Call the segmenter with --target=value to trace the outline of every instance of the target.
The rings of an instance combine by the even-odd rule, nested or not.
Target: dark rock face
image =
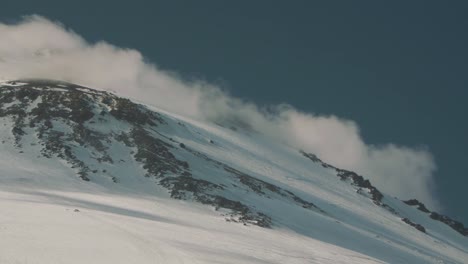
[[[78,170],[77,174],[85,181],[89,181],[90,168],[82,161],[78,159],[72,150],[71,142],[99,151],[105,159],[107,155],[103,142],[105,138],[103,134],[88,128],[85,124],[95,116],[93,112],[93,102],[98,100],[98,93],[76,85],[41,80],[24,82],[22,85],[1,87],[0,102],[0,117],[10,117],[15,121],[12,131],[17,147],[22,148],[22,137],[26,134],[24,130],[31,129],[37,134],[42,146],[41,154],[45,157],[50,158],[54,155],[65,160]],[[72,132],[66,133],[54,127],[54,122],[59,120],[70,127]],[[112,96],[103,92],[100,97]],[[7,107],[2,107],[6,104],[14,104]]]
[[[454,220],[447,216],[439,214],[435,212],[431,212],[430,217],[431,218],[433,219],[441,222],[444,223],[449,226],[456,231],[465,236],[468,236],[468,228],[466,228],[463,224],[459,222]]]
[[[402,218],[402,221],[413,227],[418,230],[424,233],[426,233],[426,229],[422,226],[423,225],[417,224],[413,222],[407,218]]]
[[[212,164],[214,167],[219,168],[220,172],[223,170],[228,173],[229,184],[235,188],[242,188],[243,190],[255,193],[259,196],[269,199],[280,199],[296,205],[307,210],[313,210],[320,213],[326,213],[313,203],[300,197],[291,191],[287,190],[276,185],[256,178],[244,172],[242,172],[226,164],[209,157],[204,154],[194,150],[189,146],[183,145],[182,149],[201,159]],[[217,206],[212,203],[222,202],[222,204],[227,205],[241,217],[237,220],[231,217],[230,221],[241,222],[245,224],[253,223],[265,227],[270,227],[272,220],[270,217],[254,208],[253,208],[242,203],[232,203],[232,200],[224,198],[218,195],[207,195],[206,193],[201,197],[197,195],[197,199],[204,203],[213,204],[217,208],[223,207],[226,208],[225,206]],[[219,193],[230,191],[222,186],[217,186],[211,189],[223,190]]]
[[[336,175],[343,181],[348,180],[352,182],[352,184],[360,188],[367,189],[370,194],[372,199],[375,204],[382,206],[387,207],[394,211],[390,206],[382,204],[383,195],[378,189],[371,184],[369,180],[365,179],[360,175],[359,175],[354,172],[342,169],[337,168],[329,164],[324,162],[320,159],[314,154],[303,152],[305,151],[300,151],[302,155],[309,159],[315,163],[319,163],[322,167],[332,169],[336,171]]]
[[[147,171],[147,177],[152,176],[159,178],[164,178],[168,174],[175,174],[185,176],[190,176],[189,167],[187,162],[176,159],[174,155],[169,150],[174,147],[158,138],[156,138],[143,128],[138,126],[130,130],[132,131],[125,136],[131,139],[131,143],[127,143],[129,147],[136,147],[137,151],[134,155],[135,160],[144,164],[143,168]]]
[[[403,202],[411,206],[417,206],[417,209],[425,213],[429,214],[429,217],[434,220],[439,221],[449,226],[456,231],[464,236],[468,236],[468,228],[467,228],[460,222],[454,220],[447,216],[439,214],[439,213],[428,210],[424,204],[416,199],[409,199],[411,200],[403,201]]]
[[[293,192],[285,190],[277,186],[255,178],[226,165],[224,165],[224,169],[229,172],[237,178],[241,184],[245,185],[253,191],[260,195],[268,195],[268,193],[273,193],[285,198],[295,203],[304,208],[311,209],[313,208],[322,211],[314,204],[310,202],[304,200],[293,193]]]
[[[353,172],[337,168],[331,165],[324,162],[315,155],[313,154],[300,151],[302,155],[314,162],[319,163],[322,167],[332,169],[337,172],[337,176],[344,180],[350,180],[353,185],[369,190],[369,192],[374,203],[386,209],[394,214],[399,215],[395,209],[384,203],[381,201],[384,197],[382,193],[375,187],[371,184],[369,180],[365,179],[361,176]],[[430,213],[430,218],[441,222],[449,226],[456,231],[464,236],[468,236],[468,229],[463,224],[448,217],[428,210],[425,205],[416,199],[411,199],[403,202],[411,206],[417,206],[417,209],[425,213]],[[414,227],[420,231],[426,233],[425,229],[422,225],[414,223],[408,218],[402,218],[402,221]]]
[[[423,203],[422,203],[416,199],[409,199],[411,200],[403,201],[403,202],[411,206],[417,206],[417,209],[425,213],[430,213],[430,212]]]
[[[385,197],[379,190],[370,183],[370,181],[361,176],[354,172],[338,168],[329,164],[324,162],[315,155],[310,153],[306,153],[301,150],[301,154],[312,161],[319,164],[325,168],[334,170],[339,178],[344,181],[350,181],[352,185],[359,187],[358,193],[362,194],[362,189],[366,189],[371,196],[372,201],[377,205],[382,207],[393,214],[398,215],[400,214],[393,208],[387,204],[381,201]],[[422,225],[414,223],[407,218],[402,218],[402,221],[412,226],[418,230],[422,232],[426,233],[425,229]]]
[[[378,205],[382,205],[383,194],[375,187],[371,185],[370,181],[355,173],[354,172],[340,169],[336,169],[337,173],[337,176],[341,178],[342,180],[346,180],[350,179],[353,183],[354,185],[359,187],[362,188],[368,189],[372,197],[372,200]]]
[[[141,126],[144,125],[149,125],[154,126],[158,123],[164,123],[163,119],[158,115],[150,111],[146,111],[136,104],[127,99],[116,97],[112,100],[104,99],[102,102],[113,108],[109,113],[117,119]]]
[[[166,189],[172,198],[193,201],[212,206],[226,217],[227,221],[256,225],[262,227],[272,227],[273,219],[241,197],[232,196],[230,189],[237,188],[263,199],[281,199],[305,210],[313,210],[323,212],[314,204],[285,189],[242,172],[191,149],[183,143],[176,141],[161,134],[157,129],[168,124],[163,116],[127,99],[120,98],[110,93],[68,83],[44,80],[20,80],[0,87],[0,118],[7,118],[13,121],[11,132],[16,148],[26,150],[23,138],[26,136],[37,137],[40,154],[38,158],[57,158],[65,161],[75,170],[78,177],[85,181],[93,181],[98,177],[108,177],[110,181],[117,184],[119,180],[115,175],[111,175],[106,168],[116,163],[130,162],[109,151],[113,144],[120,144],[128,148],[132,163],[140,164],[145,173],[140,176],[155,179],[158,184]],[[211,163],[232,187],[217,183],[202,175],[194,175],[188,162],[176,157],[175,150],[184,152],[196,159]]]

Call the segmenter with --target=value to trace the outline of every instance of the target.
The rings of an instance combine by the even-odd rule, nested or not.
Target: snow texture
[[[377,204],[368,190],[337,176],[336,170],[304,156],[300,151],[273,141],[257,133],[222,125],[204,123],[166,112],[151,106],[139,106],[157,114],[162,121],[156,125],[145,124],[145,131],[152,127],[151,137],[170,145],[169,150],[176,160],[187,163],[192,178],[222,187],[200,191],[200,195],[217,195],[244,204],[252,213],[263,213],[272,221],[264,226],[256,222],[258,218],[242,221],[242,214],[232,208],[201,201],[196,192],[184,191],[180,197],[174,197],[174,187],[162,184],[163,180],[176,178],[178,172],[168,173],[166,178],[147,174],[150,169],[135,156],[138,152],[138,144],[128,145],[109,136],[104,149],[113,162],[99,162],[100,152],[86,144],[70,144],[74,157],[88,167],[85,181],[79,174],[79,168],[66,158],[61,158],[53,153],[48,157],[43,156],[44,144],[34,127],[25,126],[19,141],[12,130],[18,123],[11,115],[0,115],[0,246],[0,263],[12,264],[61,263],[355,263],[468,263],[468,238],[443,223],[433,220],[425,213],[385,194]],[[132,124],[127,120],[108,115],[98,118],[98,108],[111,112],[113,107],[96,101],[91,108],[95,116],[83,123],[86,127],[106,135],[130,131]],[[62,119],[53,119],[52,130],[66,134],[77,128]],[[46,89],[54,93],[68,93],[67,83]],[[28,82],[0,83],[3,88],[14,89]],[[425,227],[424,233],[404,222],[404,218]],[[1,113],[20,102],[0,104]],[[30,101],[28,111],[33,111],[42,101]],[[79,88],[82,93],[89,92],[92,100],[93,90]]]

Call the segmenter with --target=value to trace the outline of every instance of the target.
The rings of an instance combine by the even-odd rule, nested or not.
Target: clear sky
[[[38,14],[63,23],[90,41],[105,40],[115,45],[137,49],[150,61],[165,69],[175,71],[185,78],[199,78],[222,85],[234,95],[264,105],[286,102],[303,111],[321,114],[333,114],[356,121],[366,142],[372,144],[395,143],[413,147],[426,146],[434,154],[438,168],[436,174],[437,194],[449,215],[468,224],[468,174],[464,164],[468,159],[468,102],[468,1],[269,1],[265,0],[251,1],[131,1],[125,4],[117,1],[36,1],[2,0],[0,14],[0,21],[15,22],[25,15]]]

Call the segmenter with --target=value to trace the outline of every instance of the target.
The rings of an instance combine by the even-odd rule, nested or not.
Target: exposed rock
[[[386,209],[394,214],[398,215],[398,213],[395,209],[388,205],[382,202],[383,197],[384,197],[382,193],[370,183],[370,181],[355,173],[351,171],[340,169],[326,163],[319,159],[316,155],[302,151],[300,151],[301,154],[312,161],[320,164],[325,168],[329,168],[334,170],[337,172],[337,176],[344,180],[350,180],[352,184],[361,188],[368,189],[372,199],[374,203]],[[425,213],[430,213],[430,217],[435,220],[439,221],[449,226],[464,236],[468,236],[468,229],[463,224],[448,217],[437,213],[429,211],[424,204],[414,198],[403,202],[411,206],[417,206],[417,209]],[[410,225],[423,232],[425,232],[425,228],[423,226],[414,223],[410,220],[406,218],[402,218],[402,221]],[[358,190],[359,193],[363,193]]]
[[[127,99],[115,97],[110,100],[106,97],[102,102],[113,108],[110,112],[111,115],[120,120],[124,120],[130,123],[140,125],[149,125],[154,126],[158,123],[164,123],[163,119],[158,115],[148,110],[143,109],[136,104]]]
[[[353,184],[353,185],[358,186],[358,187],[368,189],[373,201],[378,205],[382,205],[383,194],[375,187],[371,184],[369,180],[365,179],[361,176],[357,174],[354,172],[340,169],[336,168],[337,176],[341,178],[343,180],[351,180]]]
[[[460,222],[454,220],[447,216],[439,214],[435,212],[431,212],[430,217],[433,219],[441,222],[444,223],[449,226],[456,231],[464,236],[468,236],[468,228],[467,228]]]
[[[456,231],[464,236],[468,236],[468,228],[465,227],[462,223],[452,219],[448,216],[442,215],[436,212],[432,212],[426,208],[426,206],[421,202],[416,199],[409,199],[411,200],[403,201],[403,202],[411,206],[417,206],[417,209],[425,213],[428,213],[430,218],[434,220],[439,221],[447,225]]]
[[[369,180],[365,179],[360,175],[354,172],[342,169],[337,168],[329,164],[324,162],[315,155],[311,153],[307,153],[303,151],[300,151],[301,154],[312,161],[321,165],[325,168],[329,168],[335,170],[337,174],[336,175],[342,180],[349,180],[354,185],[360,188],[367,189],[371,195],[371,197],[375,204],[386,207],[388,209],[393,212],[395,212],[395,210],[389,206],[382,203],[383,195],[378,189],[371,184]],[[362,194],[361,190],[358,192]]]
[[[229,172],[233,174],[238,179],[240,183],[246,186],[256,193],[260,195],[267,195],[267,191],[271,193],[274,193],[286,198],[300,205],[301,207],[310,209],[313,208],[318,209],[323,212],[323,211],[319,209],[316,205],[310,202],[304,200],[296,195],[292,192],[281,188],[277,186],[250,176],[231,167],[224,164],[224,169]]]
[[[426,229],[421,225],[419,224],[417,224],[413,222],[407,218],[402,218],[402,221],[415,228],[420,231],[424,233],[426,233]]]
[[[409,199],[411,200],[403,201],[403,202],[409,205],[413,206],[417,206],[417,209],[425,213],[430,213],[430,212],[423,203],[422,203],[416,199]]]
[[[173,152],[175,140],[167,138],[156,130],[158,126],[166,124],[161,115],[131,101],[106,92],[98,91],[85,87],[67,83],[44,80],[24,80],[13,85],[0,86],[0,117],[9,117],[14,121],[11,132],[14,137],[16,146],[22,149],[22,139],[30,130],[38,136],[41,156],[45,158],[58,158],[67,162],[76,172],[78,177],[85,181],[93,181],[94,177],[109,177],[115,184],[119,181],[114,175],[108,175],[106,169],[93,167],[83,159],[83,151],[100,164],[114,164],[113,158],[107,150],[113,141],[120,142],[131,149],[130,154],[136,162],[141,163],[147,177],[152,177],[162,186],[168,189],[171,196],[176,199],[188,199],[215,207],[216,210],[222,211],[229,221],[266,227],[270,227],[272,222],[270,217],[246,204],[227,197],[228,192],[224,192],[224,187],[206,180],[193,177],[188,163],[175,157]],[[255,179],[246,175],[235,176],[255,191],[263,192],[259,189],[255,189],[254,185],[259,184],[260,188],[276,190],[275,186]],[[116,120],[128,130],[117,130],[107,134],[99,131],[95,126],[112,120]],[[298,197],[288,195],[298,203],[309,206],[313,206]],[[179,143],[182,150],[186,147],[183,143]],[[100,175],[97,171],[101,171],[107,175]],[[79,146],[82,154],[77,154]],[[128,161],[120,158],[120,162]]]

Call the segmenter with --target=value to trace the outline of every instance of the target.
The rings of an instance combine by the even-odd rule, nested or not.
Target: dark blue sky
[[[394,143],[416,147],[427,146],[434,155],[439,168],[436,175],[437,194],[449,215],[468,223],[468,174],[464,164],[468,159],[468,118],[468,3],[464,1],[271,1],[264,0],[252,1],[135,1],[123,5],[116,1],[22,1],[2,0],[0,20],[10,22],[18,21],[22,15],[38,14],[63,23],[90,41],[105,40],[115,45],[137,49],[162,68],[180,73],[185,78],[200,78],[225,86],[233,95],[263,104],[289,103],[301,110],[321,114],[333,114],[356,121],[366,142],[371,144]]]

